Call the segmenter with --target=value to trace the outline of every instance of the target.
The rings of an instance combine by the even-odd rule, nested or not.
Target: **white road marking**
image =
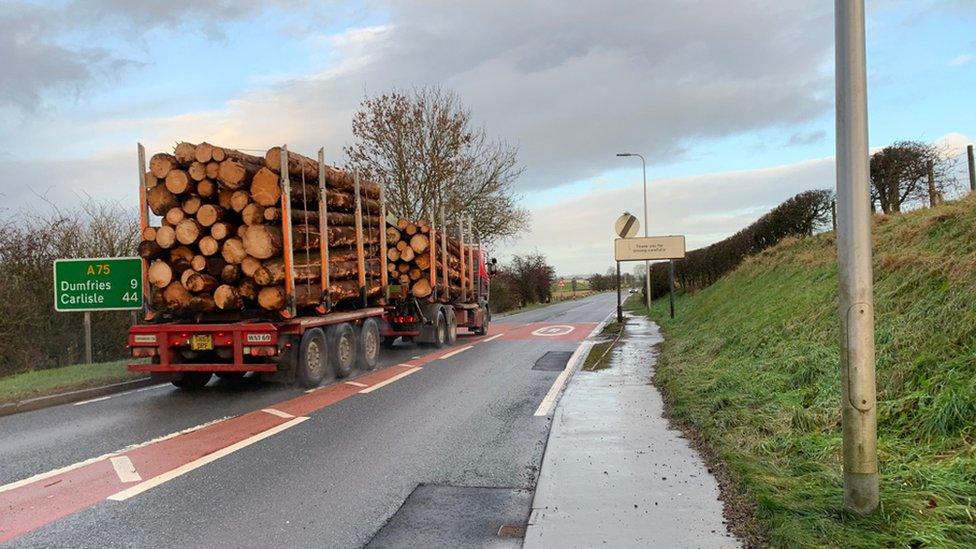
[[[483,340],[483,342],[489,342],[501,337],[501,336],[505,334],[498,334]]]
[[[144,442],[131,445],[117,451],[108,453],[66,466],[42,473],[37,474],[27,478],[0,486],[0,493],[18,488],[80,468],[154,443],[163,441],[177,436],[195,431],[225,420],[228,417],[224,417],[218,419],[152,439]]]
[[[214,461],[294,426],[310,418],[303,416],[294,418],[287,422],[262,432],[188,463],[110,496],[106,499],[116,501],[124,501]]]
[[[616,313],[611,311],[590,333],[587,337],[573,353],[567,363],[566,367],[559,375],[534,413],[534,416],[547,416],[551,414],[558,398],[562,390],[579,363],[584,360],[586,355],[595,343],[592,338],[601,332],[603,328]]]
[[[362,383],[354,381],[345,381],[346,384],[362,388],[369,387],[369,385]]]
[[[559,375],[534,413],[534,416],[548,416],[552,411],[559,395],[581,358],[585,356],[594,343],[591,341],[584,341],[571,356],[565,368]]]
[[[125,456],[116,456],[116,457],[109,458],[120,481],[124,483],[137,482],[142,481],[142,478],[135,468],[129,457]]]
[[[412,367],[412,369],[408,370],[381,382],[359,391],[360,394],[364,394],[369,393],[405,377],[422,369],[422,367]]]
[[[574,330],[574,326],[564,325],[551,325],[553,326],[548,326],[537,329],[531,333],[531,335],[547,337],[561,336],[569,334]]]
[[[452,357],[465,351],[472,348],[474,345],[469,345],[455,350],[445,354],[438,358],[442,359],[446,359]]]
[[[104,396],[87,400],[80,401],[73,404],[73,406],[78,406],[91,403],[102,401],[109,399],[114,395],[107,395],[109,396]]]
[[[279,410],[272,408],[261,409],[263,412],[283,418],[288,419],[294,418],[295,416]]]

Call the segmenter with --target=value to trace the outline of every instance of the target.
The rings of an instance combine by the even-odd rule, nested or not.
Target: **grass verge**
[[[88,365],[80,364],[57,368],[33,371],[0,378],[0,403],[6,403],[73,390],[99,386],[117,382],[146,377],[146,373],[130,372],[126,370],[127,361],[116,361]]]
[[[882,502],[876,514],[864,517],[843,510],[838,366],[837,283],[834,234],[787,241],[745,262],[740,268],[700,293],[678,297],[675,320],[667,319],[667,299],[653,303],[650,313],[666,333],[655,381],[664,390],[675,422],[692,427],[710,454],[729,470],[732,490],[754,506],[754,511],[733,526],[753,544],[789,547],[976,547],[976,237],[976,199],[971,198],[932,209],[875,220],[875,273],[879,454]]]

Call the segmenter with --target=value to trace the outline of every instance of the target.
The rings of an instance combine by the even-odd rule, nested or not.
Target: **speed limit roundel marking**
[[[626,212],[616,220],[614,228],[620,238],[631,238],[637,234],[640,225],[638,219],[632,214]]]
[[[532,335],[538,336],[549,337],[563,336],[569,334],[574,330],[574,326],[564,325],[553,325],[540,328],[532,332]]]

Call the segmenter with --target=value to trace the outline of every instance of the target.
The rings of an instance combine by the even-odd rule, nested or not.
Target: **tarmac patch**
[[[533,494],[530,490],[509,488],[467,487],[422,484],[415,488],[400,508],[365,547],[373,548],[426,547],[466,547],[521,548],[523,529],[529,517]]]
[[[552,371],[560,371],[564,370],[569,360],[573,354],[573,351],[550,351],[541,356],[535,363],[532,368],[533,370]]]

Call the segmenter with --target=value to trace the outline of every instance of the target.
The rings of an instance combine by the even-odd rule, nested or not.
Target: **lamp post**
[[[877,460],[874,313],[870,200],[868,191],[869,160],[867,112],[864,0],[835,0],[837,200],[837,233],[838,267],[840,285],[839,312],[842,340],[841,359],[844,503],[850,509],[862,514],[874,513],[879,504],[879,485]]]
[[[643,198],[644,220],[644,229],[645,237],[648,237],[648,220],[647,197],[646,164],[645,158],[641,154],[635,153],[617,153],[617,157],[639,157],[642,163],[643,181]],[[650,306],[651,291],[649,261],[645,261],[645,282],[646,302],[649,309]]]

